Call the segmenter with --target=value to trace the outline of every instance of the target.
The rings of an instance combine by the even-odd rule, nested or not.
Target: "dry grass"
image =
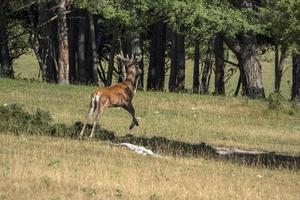
[[[293,171],[280,171],[246,167],[218,161],[199,159],[166,157],[158,158],[140,156],[119,147],[112,147],[105,143],[89,141],[81,141],[44,137],[33,137],[27,136],[19,137],[1,134],[0,139],[0,199],[119,199],[273,199],[297,199],[300,195],[300,173]]]

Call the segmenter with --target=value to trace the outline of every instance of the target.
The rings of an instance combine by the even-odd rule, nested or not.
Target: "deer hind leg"
[[[96,115],[94,119],[92,130],[92,131],[89,137],[92,138],[90,137],[94,137],[94,133],[95,129],[98,124],[106,106],[107,106],[107,103],[103,104],[100,101],[100,104],[98,100],[98,107]]]
[[[135,110],[131,102],[129,102],[129,103],[123,106],[122,107],[131,114],[132,118],[132,122],[129,128],[130,129],[131,129],[135,126],[139,126],[138,120],[136,119],[135,114]]]
[[[82,137],[84,133],[86,126],[90,117],[92,116],[96,109],[98,104],[97,99],[95,95],[92,95],[91,97],[89,110],[86,116],[83,127],[80,134],[80,137]]]

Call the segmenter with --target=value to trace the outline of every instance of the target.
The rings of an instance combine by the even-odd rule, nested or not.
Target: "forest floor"
[[[7,134],[0,134],[0,181],[0,199],[156,199],[297,199],[300,195],[300,170],[274,169],[255,167],[222,161],[203,158],[183,157],[166,155],[161,158],[138,155],[123,148],[112,146],[108,142],[88,140],[76,140],[38,136],[24,135],[20,137]],[[101,120],[101,127],[113,132],[119,137],[127,134],[131,134],[137,137],[164,137],[168,139],[191,143],[199,143],[204,142],[210,145],[267,151],[272,151],[285,154],[300,155],[300,116],[299,107],[287,101],[282,102],[274,109],[270,109],[270,105],[274,103],[263,100],[250,100],[245,98],[206,96],[186,93],[182,94],[161,92],[138,92],[134,98],[134,104],[140,125],[131,131],[127,130],[131,121],[130,115],[123,110],[117,108],[107,109]],[[26,111],[33,112],[38,108],[50,112],[54,119],[55,123],[73,124],[84,119],[88,108],[90,93],[96,88],[92,86],[81,86],[75,85],[65,86],[43,83],[37,81],[0,79],[0,105],[17,103],[22,105]],[[265,73],[266,88],[272,88],[271,81]],[[287,97],[289,93],[288,84],[283,86],[283,94]],[[271,70],[267,71],[271,77]],[[271,89],[266,90],[269,94]]]

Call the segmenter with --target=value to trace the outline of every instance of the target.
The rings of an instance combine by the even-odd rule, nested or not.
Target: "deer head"
[[[141,60],[142,58],[141,54],[140,56],[134,56],[133,53],[129,59],[128,53],[125,58],[123,55],[119,54],[115,56],[117,57],[115,58],[117,58],[121,61],[122,61],[123,66],[125,69],[127,73],[132,70],[134,70],[136,76],[140,76],[142,74],[142,70],[139,68],[138,64]]]

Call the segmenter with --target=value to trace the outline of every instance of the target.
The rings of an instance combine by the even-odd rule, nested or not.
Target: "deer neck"
[[[127,74],[126,80],[125,78],[125,81],[130,89],[133,91],[135,90],[136,80],[136,75],[134,73],[130,72]]]

